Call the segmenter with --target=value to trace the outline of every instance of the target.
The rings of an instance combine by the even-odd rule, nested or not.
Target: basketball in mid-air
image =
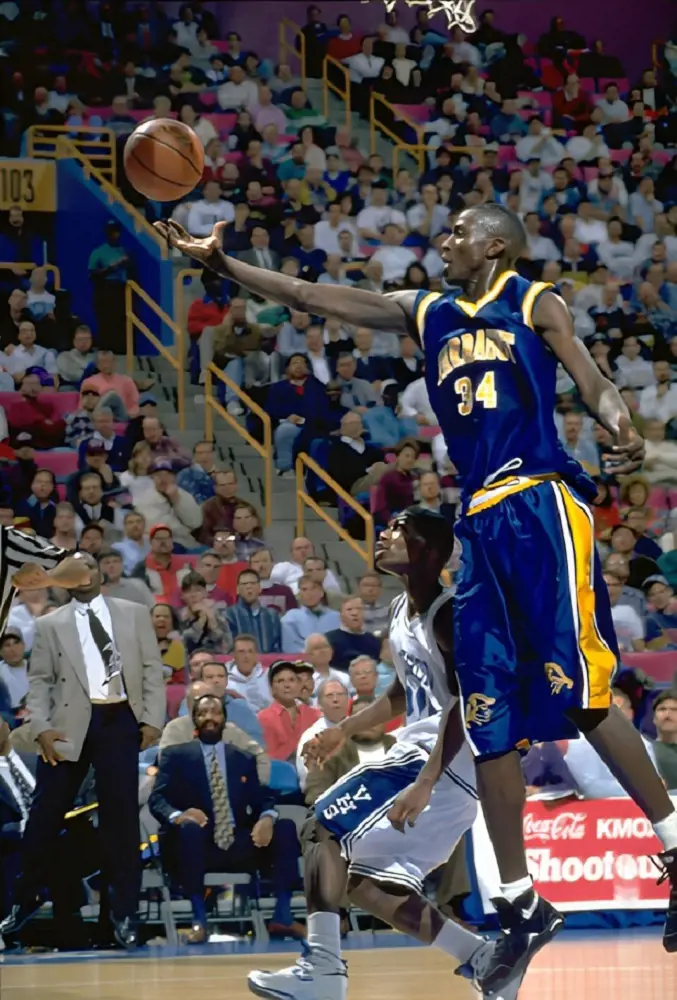
[[[124,168],[129,181],[137,191],[150,199],[163,202],[177,200],[193,191],[201,179],[204,166],[204,154],[202,144],[193,130],[182,122],[168,118],[150,120],[139,125],[129,137],[124,147]]]

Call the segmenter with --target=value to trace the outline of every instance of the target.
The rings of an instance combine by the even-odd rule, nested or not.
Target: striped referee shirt
[[[12,578],[25,563],[32,562],[48,570],[53,568],[68,554],[68,550],[59,548],[42,538],[27,534],[12,527],[2,526],[0,530],[0,635],[4,633],[13,600],[18,590],[13,586]]]

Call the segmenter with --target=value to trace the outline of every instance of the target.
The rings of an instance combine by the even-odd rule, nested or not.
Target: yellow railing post
[[[309,508],[322,520],[364,561],[369,569],[374,569],[375,525],[372,515],[336,482],[306,453],[301,453],[296,460],[297,518],[296,532],[297,536],[303,534],[305,507]],[[365,522],[365,542],[363,547],[306,492],[304,477],[306,468],[317,476],[348,506]]]
[[[329,92],[333,93],[344,102],[345,126],[351,128],[351,87],[350,74],[343,64],[329,56],[325,56],[323,63],[323,74],[322,78],[323,90],[323,112],[325,117],[329,118]],[[332,82],[329,77],[329,69],[332,65],[343,77],[343,90],[340,85]]]
[[[97,161],[99,173],[112,183],[116,184],[116,141],[113,131],[103,126],[71,126],[42,125],[29,127],[27,135],[27,155],[32,158],[56,159],[59,141],[66,139],[90,162]]]
[[[394,175],[397,171],[399,148],[412,154],[417,153],[418,166],[421,171],[424,167],[424,154],[422,153],[424,129],[418,124],[403,114],[393,105],[379,94],[372,92],[370,108],[370,144],[372,154],[376,152],[376,137],[377,129],[393,142],[394,146],[392,154]],[[413,130],[416,137],[416,144],[407,143],[379,118],[378,112],[379,107],[387,109],[396,119]]]
[[[182,432],[185,428],[185,357],[183,328],[178,324],[134,281],[128,281],[126,285],[126,327],[127,369],[131,375],[134,367],[134,329],[138,330],[175,371],[177,380],[177,404],[179,419],[179,428]],[[133,298],[135,293],[174,334],[173,351],[162,342],[135,313]]]
[[[279,24],[279,63],[288,63],[287,52],[299,60],[302,86],[305,91],[307,81],[306,58],[306,39],[301,27],[289,18],[283,17]],[[292,30],[295,42],[289,42],[287,38],[287,30]],[[298,47],[293,43],[298,41]]]
[[[238,384],[234,382],[212,362],[207,368],[205,380],[205,438],[210,441],[214,440],[213,409],[248,444],[252,447],[263,460],[264,468],[265,524],[268,528],[272,523],[273,450],[272,422],[270,417]],[[241,403],[261,420],[263,427],[263,444],[255,439],[243,425],[214,398],[213,387],[214,376],[235,394]]]

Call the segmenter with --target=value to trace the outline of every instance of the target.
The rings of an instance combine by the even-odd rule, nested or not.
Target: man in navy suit
[[[193,907],[194,923],[187,940],[192,945],[207,941],[204,877],[207,872],[263,872],[272,879],[277,901],[269,929],[271,933],[301,936],[304,928],[293,920],[290,907],[292,892],[299,880],[298,867],[300,848],[294,822],[278,818],[272,794],[258,782],[255,758],[221,742],[226,719],[222,700],[210,693],[195,700],[192,714],[198,739],[163,750],[154,789],[148,802],[151,813],[161,825],[162,857],[176,874]]]
[[[310,374],[308,360],[304,354],[294,353],[288,360],[284,379],[270,386],[266,402],[266,409],[275,424],[274,437],[277,468],[280,474],[291,472],[293,468],[294,454],[298,452],[301,439],[308,441],[312,440],[314,428],[320,425],[327,415],[328,407],[326,391],[321,382]]]

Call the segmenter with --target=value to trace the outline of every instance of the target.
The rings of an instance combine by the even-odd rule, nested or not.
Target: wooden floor
[[[250,1000],[245,975],[252,967],[274,968],[289,964],[290,955],[197,956],[181,958],[94,960],[89,958],[71,963],[38,961],[23,965],[3,965],[0,959],[0,999],[6,1000],[170,1000]],[[629,933],[616,937],[592,935],[556,941],[534,961],[520,993],[520,1000],[671,1000],[677,997],[677,957],[665,954],[656,935],[636,937]],[[467,983],[452,976],[453,964],[442,954],[426,948],[381,948],[348,952],[350,976],[349,1000],[478,1000],[479,996]]]

